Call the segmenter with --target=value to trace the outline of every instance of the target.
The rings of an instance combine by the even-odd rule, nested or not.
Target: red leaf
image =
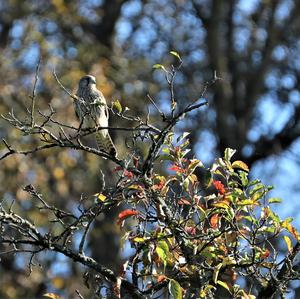
[[[174,171],[178,173],[184,173],[185,170],[180,167],[177,165],[174,164],[168,169]]]
[[[125,176],[131,179],[132,177],[133,179],[134,174],[131,172],[127,170],[124,170],[124,176]]]
[[[268,258],[270,255],[270,251],[271,250],[267,249],[265,251],[261,256],[263,259]]]
[[[189,234],[195,236],[196,234],[196,228],[191,226],[187,226],[186,228],[185,226],[185,231]]]
[[[118,222],[119,224],[127,218],[138,215],[139,213],[138,211],[129,209],[127,209],[119,213],[118,218]]]

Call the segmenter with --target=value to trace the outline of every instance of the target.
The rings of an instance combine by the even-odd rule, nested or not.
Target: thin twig
[[[35,79],[33,87],[32,94],[30,97],[32,101],[31,102],[31,108],[30,112],[31,120],[31,126],[33,129],[34,123],[34,114],[35,110],[36,92],[37,84],[39,77],[38,78],[40,66],[41,60],[41,58],[40,58],[36,67],[35,75]]]

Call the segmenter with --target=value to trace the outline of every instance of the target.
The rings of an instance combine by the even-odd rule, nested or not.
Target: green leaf
[[[281,203],[282,202],[281,198],[271,198],[267,201],[269,201],[269,203]]]
[[[166,72],[167,72],[164,66],[160,64],[154,64],[153,67],[155,69],[161,69]]]
[[[170,51],[170,54],[176,57],[181,61],[182,60],[179,54],[175,51]]]
[[[227,290],[228,290],[228,291],[231,295],[231,291],[229,287],[226,282],[225,282],[218,280],[217,283],[218,284],[220,285]]]
[[[159,241],[158,243],[158,247],[162,248],[166,254],[167,253],[169,252],[169,247],[166,241]]]
[[[242,186],[245,187],[248,185],[248,176],[247,172],[243,171],[238,171],[239,177],[242,183]]]
[[[123,110],[122,106],[119,100],[115,100],[113,103],[113,108],[115,108],[119,114],[121,114]]]
[[[175,299],[182,299],[182,289],[180,285],[176,280],[170,279],[168,286],[169,290],[169,292],[173,297]]]
[[[156,248],[156,252],[161,260],[163,261],[164,266],[166,266],[167,262],[167,256],[165,252],[162,248],[158,247]]]
[[[230,162],[231,159],[234,154],[235,154],[236,150],[230,148],[226,148],[225,150],[224,157],[227,162]]]

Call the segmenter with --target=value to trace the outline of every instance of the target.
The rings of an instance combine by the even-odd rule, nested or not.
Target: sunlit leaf
[[[287,220],[282,221],[281,225],[283,229],[284,228],[288,231],[297,239],[299,238],[299,236],[298,232],[295,227],[292,226],[289,219],[285,219]]]
[[[156,252],[161,261],[163,262],[164,266],[165,268],[167,264],[167,255],[163,248],[159,247],[156,247]]]
[[[268,199],[269,203],[281,203],[282,202],[281,198],[270,198]]]
[[[119,114],[121,114],[123,110],[122,106],[119,100],[115,100],[113,103],[113,108],[115,108]]]
[[[175,299],[182,299],[182,289],[180,285],[176,280],[170,279],[168,286],[169,290],[169,292],[173,297]]]
[[[155,69],[161,69],[166,72],[167,71],[163,65],[159,64],[154,64],[153,67]]]
[[[145,242],[145,238],[140,237],[136,237],[132,239],[135,243],[144,243]]]
[[[225,160],[229,162],[234,154],[235,154],[236,150],[230,148],[226,148],[225,151],[225,152],[224,156]]]
[[[60,299],[62,298],[58,295],[53,293],[47,293],[42,295],[44,296],[42,297],[45,297],[53,299]]]
[[[217,266],[215,266],[213,274],[213,281],[216,285],[217,283],[219,272],[222,266],[222,263],[218,264]]]
[[[240,169],[246,172],[249,172],[249,168],[246,163],[245,163],[242,161],[235,161],[232,163],[232,167],[235,169]]]
[[[99,201],[103,201],[102,202],[106,200],[107,197],[101,193],[99,193],[95,194],[95,195]]]
[[[186,138],[190,133],[191,132],[185,132],[180,135],[178,135],[180,136],[176,139],[178,143]]]
[[[170,51],[170,54],[176,57],[181,61],[182,60],[179,54],[175,51]]]
[[[190,162],[189,166],[188,164],[188,169],[191,174],[196,168],[197,167],[201,167],[205,166],[203,164],[200,160],[196,159],[191,159]]]
[[[217,202],[213,204],[212,205],[212,206],[220,208],[228,209],[230,207],[228,202],[224,201],[219,201],[221,202]]]
[[[283,236],[285,242],[287,246],[289,252],[291,253],[293,251],[293,247],[291,239],[287,236],[285,236],[287,235]]]

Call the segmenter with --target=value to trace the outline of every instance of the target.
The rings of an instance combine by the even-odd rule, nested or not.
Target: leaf
[[[53,299],[58,299],[62,298],[58,295],[53,293],[48,293],[44,294],[41,296]]]
[[[234,150],[230,148],[226,148],[225,150],[224,157],[227,162],[230,162],[231,159],[234,154],[235,154],[236,150]]]
[[[299,236],[298,232],[295,227],[292,226],[290,222],[293,220],[287,219],[285,220],[281,223],[282,228],[284,228],[292,234],[295,238],[296,239],[298,240]]]
[[[222,263],[221,263],[216,266],[215,267],[213,274],[213,281],[216,285],[217,284],[219,272],[222,266]]]
[[[162,262],[163,262],[164,266],[165,268],[167,264],[167,255],[163,248],[159,247],[156,247],[156,252]]]
[[[282,201],[282,199],[280,198],[271,198],[267,201],[269,201],[269,203],[281,203]]]
[[[119,100],[115,100],[113,103],[113,108],[115,108],[118,112],[120,115],[122,113],[123,109],[121,104]]]
[[[159,241],[158,243],[158,247],[162,248],[167,254],[169,251],[169,247],[166,241]]]
[[[119,224],[124,220],[127,218],[138,215],[139,213],[138,211],[129,209],[127,209],[119,213],[118,218],[118,224]]]
[[[182,299],[182,290],[180,285],[176,280],[170,279],[169,284],[168,283],[169,292],[173,297],[175,299]]]
[[[217,202],[213,204],[212,205],[212,206],[220,208],[228,209],[230,207],[228,202],[226,201],[219,201],[221,202]]]
[[[218,284],[220,285],[227,290],[228,290],[228,291],[231,295],[231,291],[229,287],[226,282],[225,282],[218,280],[217,283]]]
[[[157,278],[157,283],[159,283],[165,281],[167,277],[164,275],[159,275]]]
[[[139,237],[135,237],[134,239],[133,237],[133,242],[138,243],[144,243],[145,242],[145,238]]]
[[[98,197],[96,198],[100,201],[104,202],[105,201],[107,197],[101,193],[98,193],[94,195]]]
[[[219,216],[218,214],[214,214],[210,219],[210,224],[213,229],[217,229],[219,226]]]
[[[238,161],[234,161],[232,164],[232,167],[235,169],[240,169],[246,172],[249,172],[249,168],[246,163],[245,163],[242,161],[236,160]]]
[[[155,69],[161,69],[166,72],[166,70],[164,66],[160,64],[154,64],[153,67]]]
[[[285,235],[286,236],[283,236],[285,242],[287,246],[289,252],[291,253],[293,250],[292,242],[290,238],[289,237]]]
[[[178,143],[187,137],[190,133],[191,132],[185,132],[180,135],[178,135],[180,136],[176,139]]]
[[[176,57],[181,61],[182,60],[179,54],[175,51],[170,51],[170,54]]]
[[[197,168],[195,167],[202,167],[204,166],[202,162],[200,160],[196,159],[192,159],[191,158],[190,163],[188,166],[188,170],[190,173],[195,172],[193,171]]]
[[[248,184],[248,178],[247,173],[243,171],[239,171],[238,174],[239,172],[239,176],[241,180],[243,187],[246,187]]]

